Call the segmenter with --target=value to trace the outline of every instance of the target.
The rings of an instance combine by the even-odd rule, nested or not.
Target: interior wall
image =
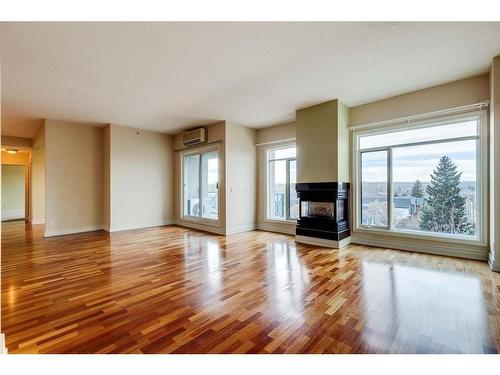
[[[90,126],[76,123],[46,120],[45,124],[46,168],[46,236],[89,231],[103,228],[104,214],[103,206],[104,154],[104,128]]]
[[[338,181],[338,104],[338,100],[330,101],[296,111],[296,119],[297,169],[297,183],[328,182]]]
[[[2,169],[1,187],[2,189],[2,220],[25,219],[25,197],[26,193],[25,183],[27,168],[25,165],[13,165],[3,164]]]
[[[104,187],[103,196],[103,200],[104,204],[103,211],[103,223],[104,227],[107,231],[111,231],[111,167],[111,157],[110,153],[111,143],[111,126],[109,123],[104,129],[104,147],[103,154],[104,164],[103,169],[104,174],[103,189]]]
[[[109,150],[104,152],[104,159],[109,158],[109,173],[110,197],[104,199],[110,201],[110,230],[112,231],[169,224],[173,223],[173,136],[161,133],[141,130],[111,124],[104,132],[104,138],[109,137]],[[106,187],[106,177],[104,183]],[[109,156],[105,155],[109,152]]]
[[[227,157],[226,168],[226,210],[227,216],[226,233],[236,233],[255,229],[256,223],[257,189],[256,187],[257,171],[256,166],[257,162],[256,149],[256,130],[250,128],[229,123],[226,123],[226,153]]]
[[[432,87],[357,106],[351,107],[349,113],[350,119],[349,126],[355,126],[394,119],[425,113],[448,109],[478,103],[489,99],[490,94],[489,83],[489,74],[477,76]]]
[[[389,98],[382,100],[349,108],[349,127],[402,118],[408,116],[449,109],[479,103],[490,99],[490,91],[489,74],[477,76]],[[361,232],[353,229],[351,239],[353,243],[387,247],[405,250],[416,251],[484,260],[486,256],[486,248],[482,246],[470,245],[438,243],[428,239],[396,238],[390,234],[378,234]],[[353,223],[350,228],[354,228]]]
[[[188,150],[201,149],[203,145],[187,148],[183,148],[182,143],[182,134],[179,134],[174,137],[174,180],[174,221],[180,225],[193,228],[207,231],[219,234],[226,234],[226,158],[225,154],[226,144],[226,123],[223,121],[210,125],[204,126],[207,130],[207,143],[219,142],[217,145],[219,153],[219,219],[217,223],[212,223],[195,221],[183,218],[181,213],[182,207],[182,189],[181,185],[182,171],[181,167],[182,157],[182,151]]]
[[[267,162],[266,153],[268,148],[277,145],[275,144],[257,146],[257,228],[259,229],[291,234],[295,234],[295,223],[270,221],[266,219],[267,214],[266,210],[267,204]],[[256,143],[259,144],[270,142],[276,142],[284,141],[284,144],[295,144],[296,131],[295,122],[291,122],[270,127],[257,129],[256,134]]]
[[[45,224],[45,125],[43,125],[36,134],[33,140],[32,159],[31,186],[31,224]]]

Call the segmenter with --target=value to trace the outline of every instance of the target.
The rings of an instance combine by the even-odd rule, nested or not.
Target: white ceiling
[[[2,109],[3,135],[33,136],[19,124],[44,118],[96,123],[113,123],[144,129],[173,132],[183,127],[223,120],[253,127],[261,127],[292,120],[297,108],[337,98],[352,106],[486,72],[494,56],[500,53],[500,23],[210,23],[0,23],[0,40],[2,71]]]

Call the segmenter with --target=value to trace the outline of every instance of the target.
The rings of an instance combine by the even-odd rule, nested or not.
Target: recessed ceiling
[[[223,120],[257,128],[291,120],[297,108],[337,98],[351,106],[487,72],[493,57],[500,53],[500,23],[428,23],[338,23],[164,23],[0,23],[0,31],[3,134],[15,133],[22,119],[34,120],[43,118],[95,123],[110,123],[165,132],[175,132],[184,127]]]

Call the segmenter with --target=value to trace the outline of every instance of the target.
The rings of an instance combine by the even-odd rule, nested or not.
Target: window
[[[296,220],[298,216],[298,198],[295,190],[296,178],[296,150],[295,146],[287,146],[268,150],[267,154],[268,168],[267,210],[267,218],[271,220]]]
[[[482,189],[486,185],[482,174],[484,161],[482,142],[482,122],[481,113],[477,113],[414,125],[409,129],[399,131],[384,129],[373,131],[364,131],[356,133],[354,142],[357,161],[355,165],[356,187],[356,205],[357,229],[373,229],[412,234],[474,240],[482,240],[483,234],[484,193]]]
[[[213,150],[205,152],[185,154],[183,156],[183,216],[191,218],[200,218],[218,220],[218,152]]]

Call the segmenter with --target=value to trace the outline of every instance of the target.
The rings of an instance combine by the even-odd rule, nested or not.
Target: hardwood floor
[[[2,326],[10,353],[497,353],[500,349],[500,275],[489,271],[486,263],[352,245],[341,251],[296,244],[291,236],[257,231],[223,237],[172,226],[114,233],[96,232],[43,239],[43,226],[25,227],[23,222],[3,223],[2,248]]]

